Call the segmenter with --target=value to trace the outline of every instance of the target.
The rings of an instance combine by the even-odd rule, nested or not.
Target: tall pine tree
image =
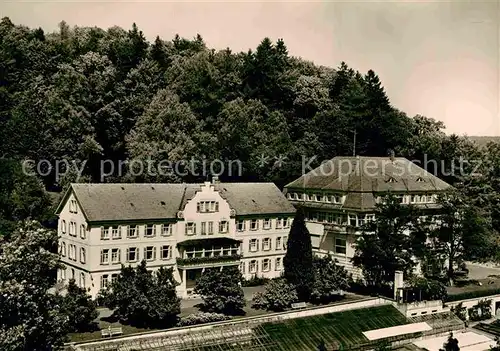
[[[288,282],[296,287],[299,299],[303,301],[309,299],[314,283],[313,258],[311,240],[309,232],[305,224],[304,213],[303,209],[299,208],[296,214],[295,218],[291,227],[287,245],[287,252],[284,258],[284,275]]]

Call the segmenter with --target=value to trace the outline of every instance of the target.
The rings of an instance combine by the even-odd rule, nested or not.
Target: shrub
[[[335,299],[337,299],[341,296],[336,292],[348,289],[349,287],[349,277],[347,271],[343,266],[337,265],[338,262],[330,256],[326,256],[322,257],[314,257],[313,261],[314,279],[314,283],[311,295],[311,301],[318,303],[327,303]]]
[[[269,278],[261,277],[260,277],[256,275],[252,275],[252,276],[250,279],[242,281],[242,286],[245,287],[252,287],[265,285],[265,284],[271,280]]]
[[[466,321],[467,317],[467,311],[466,307],[464,307],[462,302],[460,303],[451,309],[451,310],[457,317],[463,321]]]
[[[422,277],[418,277],[411,280],[409,285],[413,288],[421,291],[422,300],[446,300],[447,294],[446,286],[442,283],[438,281],[424,278]]]
[[[297,293],[293,285],[289,284],[284,278],[278,278],[267,283],[265,287],[265,292],[259,292],[255,294],[252,300],[252,307],[256,309],[270,310],[278,312],[286,309],[290,307],[292,303],[296,302],[298,298]]]
[[[97,327],[94,321],[99,315],[96,302],[92,300],[91,296],[87,293],[86,289],[77,286],[74,279],[70,279],[67,292],[62,301],[62,310],[68,317],[68,327],[71,332],[84,332],[93,330]]]
[[[232,318],[223,314],[218,313],[202,312],[194,313],[182,318],[179,324],[181,326],[189,326],[207,323],[209,323],[228,320]]]
[[[231,315],[243,313],[243,308],[246,303],[241,285],[242,278],[241,273],[238,267],[230,266],[232,267],[225,267],[221,270],[217,269],[206,270],[204,274],[197,280],[194,292],[202,296],[203,302],[203,309],[207,312],[211,312],[222,313]]]

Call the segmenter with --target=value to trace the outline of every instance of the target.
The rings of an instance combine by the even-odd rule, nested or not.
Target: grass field
[[[392,306],[382,306],[363,309],[353,310],[310,317],[290,320],[277,323],[269,323],[261,325],[260,329],[269,335],[270,339],[278,341],[279,346],[269,349],[282,350],[315,350],[323,339],[328,349],[341,347],[346,347],[367,342],[368,340],[361,332],[400,325],[408,323],[407,319],[398,311]]]

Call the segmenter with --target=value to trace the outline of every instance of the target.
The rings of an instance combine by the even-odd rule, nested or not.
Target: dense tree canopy
[[[355,150],[358,155],[385,156],[391,150],[397,150],[398,154],[420,160],[427,156],[446,163],[446,170],[450,168],[449,161],[469,146],[465,139],[443,134],[444,124],[422,116],[411,118],[391,105],[380,79],[372,69],[362,74],[342,62],[337,69],[322,67],[290,55],[283,40],[264,38],[255,50],[239,53],[227,49],[218,51],[208,48],[200,34],[191,40],[175,36],[171,41],[158,37],[150,44],[135,23],[129,30],[121,28],[72,27],[61,21],[58,32],[50,33],[13,24],[7,17],[0,22],[0,107],[0,157],[19,161],[26,158],[51,161],[52,169],[44,169],[40,176],[49,190],[63,185],[54,165],[60,159],[85,161],[82,174],[74,172],[68,181],[199,181],[220,170],[212,169],[162,176],[118,170],[118,162],[135,159],[174,162],[201,159],[241,160],[243,174],[236,174],[227,166],[220,175],[221,180],[274,181],[279,187],[300,176],[303,157],[317,156],[317,162],[339,155],[350,155]],[[102,160],[114,162],[114,172],[102,178]],[[358,142],[353,145],[354,133]]]

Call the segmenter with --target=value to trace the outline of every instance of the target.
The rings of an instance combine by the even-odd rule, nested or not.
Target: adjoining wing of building
[[[119,275],[121,264],[134,266],[145,258],[148,268],[155,270],[162,266],[174,267],[174,277],[179,282],[178,293],[182,298],[191,295],[196,279],[206,268],[238,265],[247,280],[254,275],[272,278],[281,274],[288,233],[295,211],[294,207],[273,183],[230,183],[206,182],[202,184],[72,184],[57,209],[60,253],[66,268],[58,272],[58,280],[64,282],[72,278],[82,287],[89,288],[93,297]]]
[[[436,202],[438,194],[451,186],[405,158],[383,157],[357,157],[336,157],[285,186],[284,192],[289,200],[296,206],[301,206],[305,208],[307,226],[311,236],[313,249],[316,254],[330,254],[342,264],[356,277],[361,277],[361,272],[352,265],[351,260],[355,252],[355,243],[360,233],[360,227],[366,222],[375,218],[376,205],[390,192],[397,196],[403,204],[412,204],[432,214],[438,207]]]

